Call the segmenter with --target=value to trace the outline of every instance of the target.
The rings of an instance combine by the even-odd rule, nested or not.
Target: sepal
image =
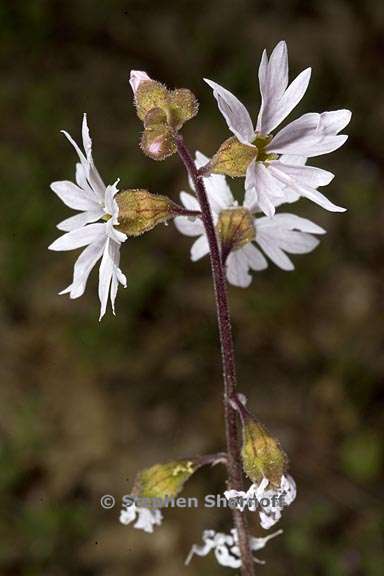
[[[119,223],[118,229],[122,232],[129,236],[138,236],[152,229],[159,224],[167,221],[173,218],[180,213],[180,209],[171,199],[166,196],[153,194],[145,190],[137,189],[121,191],[116,197],[116,201],[118,205],[119,211],[118,217]]]
[[[253,216],[247,208],[240,207],[236,208],[226,209],[220,212],[216,227],[222,249],[222,254],[225,258],[232,250],[236,250],[254,240],[256,236],[256,230]]]
[[[288,462],[287,456],[282,449],[278,440],[268,433],[265,427],[256,420],[238,399],[233,404],[240,414],[243,430],[243,443],[241,453],[244,471],[248,478],[255,484],[260,484],[265,477],[273,487],[279,487],[283,476],[286,471]]]
[[[162,464],[157,464],[138,473],[134,483],[132,495],[141,498],[175,498],[182,490],[185,484],[196,471],[203,466],[209,464],[215,464],[224,460],[224,455],[214,455],[212,456],[205,456],[188,459],[177,460]]]
[[[212,174],[221,174],[232,177],[238,177],[245,176],[248,166],[257,155],[257,148],[242,143],[234,137],[231,137],[224,141],[207,166],[204,170],[204,175]]]

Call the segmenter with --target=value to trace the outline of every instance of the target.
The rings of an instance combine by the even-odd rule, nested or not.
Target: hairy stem
[[[228,484],[230,489],[243,490],[243,476],[240,449],[241,441],[236,412],[229,402],[236,390],[236,373],[232,332],[224,268],[209,204],[202,176],[198,171],[191,155],[181,135],[175,136],[178,153],[194,183],[197,198],[200,204],[202,220],[208,240],[217,314],[221,348],[224,386],[224,401],[227,454]],[[241,576],[254,576],[254,563],[250,547],[247,521],[245,512],[233,510],[234,523],[238,534],[241,559]]]

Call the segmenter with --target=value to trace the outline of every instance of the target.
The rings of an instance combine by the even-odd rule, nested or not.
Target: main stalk
[[[213,220],[202,176],[198,172],[193,159],[181,135],[175,136],[178,153],[194,183],[196,195],[200,205],[202,221],[204,226],[209,246],[211,267],[213,280],[222,359],[224,387],[224,402],[227,455],[228,483],[230,489],[243,490],[243,476],[240,451],[241,441],[236,412],[229,402],[236,389],[236,372],[233,341],[225,274]],[[248,527],[245,512],[235,509],[233,513],[234,523],[237,530],[241,560],[241,576],[254,576],[254,563],[249,541]]]

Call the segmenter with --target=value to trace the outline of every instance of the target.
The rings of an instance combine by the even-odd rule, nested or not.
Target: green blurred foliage
[[[159,164],[144,158],[138,147],[141,127],[135,115],[128,79],[130,69],[142,69],[170,86],[191,88],[200,100],[200,114],[184,128],[189,144],[212,156],[228,132],[202,77],[210,77],[234,90],[256,112],[259,104],[257,69],[262,50],[285,38],[288,42],[292,75],[310,64],[314,69],[310,89],[295,113],[345,107],[353,110],[349,141],[343,149],[319,160],[337,176],[326,192],[349,212],[335,216],[302,201],[297,209],[329,230],[315,254],[296,258],[296,271],[290,274],[272,268],[258,275],[248,291],[230,289],[241,387],[258,416],[280,440],[289,457],[300,495],[283,519],[284,534],[263,552],[269,575],[380,576],[384,559],[381,545],[382,441],[383,321],[382,306],[383,182],[384,72],[384,4],[378,0],[269,0],[159,1],[15,0],[0,2],[1,113],[0,170],[2,217],[0,231],[0,382],[0,573],[5,576],[118,576],[135,573],[142,575],[223,574],[212,558],[197,559],[186,570],[183,559],[204,528],[230,529],[230,515],[220,510],[170,510],[161,529],[151,537],[118,524],[118,509],[102,511],[98,498],[108,492],[119,498],[128,492],[137,470],[161,461],[222,449],[223,437],[220,371],[208,262],[189,262],[190,239],[179,237],[171,224],[125,244],[122,259],[129,286],[118,294],[118,317],[109,316],[99,326],[95,274],[84,297],[74,302],[56,295],[70,280],[74,255],[49,253],[46,246],[58,235],[54,225],[70,213],[49,190],[50,181],[72,177],[75,154],[59,132],[63,127],[78,139],[82,112],[88,111],[97,165],[108,182],[119,176],[125,187],[142,187],[174,197],[188,184],[176,157]],[[222,469],[201,470],[185,489],[188,496],[223,490]]]

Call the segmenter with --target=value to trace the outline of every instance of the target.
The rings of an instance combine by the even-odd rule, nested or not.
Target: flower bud
[[[232,251],[240,248],[255,239],[256,233],[254,218],[251,213],[247,208],[240,207],[238,208],[226,209],[221,211],[219,217],[218,222],[216,227],[222,248],[222,252],[227,255]]]
[[[136,478],[133,489],[132,494],[143,498],[174,498],[180,493],[186,482],[201,465],[198,459],[193,460],[187,460],[173,461],[168,463],[155,465],[140,472]]]
[[[141,82],[151,80],[151,78],[143,71],[138,71],[132,70],[130,74],[130,84],[134,93],[135,94]]]
[[[170,139],[171,131],[180,129],[184,123],[192,118],[197,114],[198,108],[198,103],[196,98],[190,90],[184,89],[169,90],[161,83],[153,80],[144,72],[132,71],[130,81],[134,94],[138,117],[143,121],[146,130],[151,127],[152,131],[161,132],[160,126],[163,126],[163,141],[167,132],[167,138]],[[151,139],[147,134],[145,139]],[[168,127],[168,132],[164,129]]]
[[[153,194],[145,190],[134,189],[136,190],[126,190],[119,193],[115,198],[119,208],[119,230],[130,236],[138,236],[152,229],[158,224],[166,221],[172,218],[178,213],[176,204],[166,196]]]
[[[270,435],[262,425],[258,423],[241,402],[237,400],[235,408],[239,411],[242,422],[243,430],[243,443],[241,453],[244,471],[253,484],[259,484],[263,479],[267,479],[273,487],[280,487],[282,477],[286,470],[288,460],[278,441]]]
[[[144,153],[151,158],[158,161],[163,160],[174,154],[177,150],[173,130],[165,124],[155,124],[146,127],[142,135],[140,146]],[[154,109],[153,111],[149,112],[147,116],[156,114],[159,109]]]
[[[158,108],[164,111],[166,117],[168,94],[167,88],[159,82],[149,79],[140,82],[135,93],[135,100],[138,117],[144,122],[146,115],[152,110]]]

